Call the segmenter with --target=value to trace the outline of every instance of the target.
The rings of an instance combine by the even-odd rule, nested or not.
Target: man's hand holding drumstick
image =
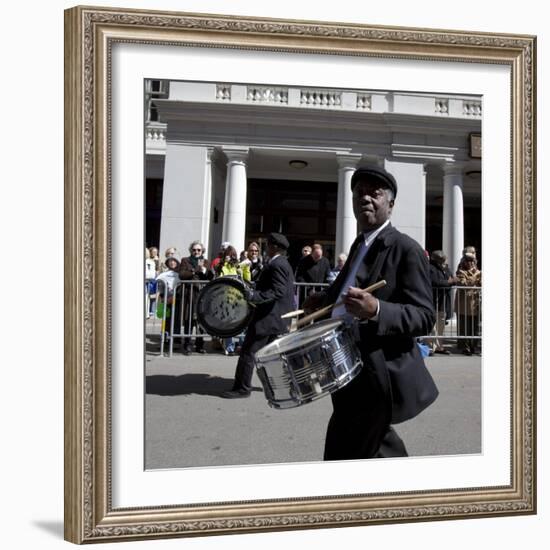
[[[370,319],[376,316],[379,310],[379,304],[378,299],[373,296],[370,292],[356,287],[350,287],[346,294],[342,295],[346,311],[355,317],[361,319]]]
[[[328,313],[335,307],[342,303],[346,306],[346,311],[355,317],[361,319],[370,319],[378,315],[379,307],[378,299],[370,293],[386,285],[386,281],[382,280],[364,289],[350,287],[347,293],[341,295],[342,300],[328,306],[318,309],[322,302],[324,297],[323,293],[314,294],[309,296],[304,303],[304,310],[298,310],[285,315],[286,318],[295,316],[303,312],[307,313],[306,317],[300,319],[297,323],[298,328]]]

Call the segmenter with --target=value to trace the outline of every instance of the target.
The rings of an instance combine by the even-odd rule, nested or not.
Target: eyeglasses
[[[192,252],[202,252],[202,249],[198,248],[194,248],[193,250],[192,248]]]

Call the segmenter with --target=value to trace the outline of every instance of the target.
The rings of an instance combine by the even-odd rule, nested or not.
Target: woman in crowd
[[[190,256],[182,259],[179,270],[179,276],[182,281],[205,281],[213,277],[208,260],[204,256],[204,245],[199,241],[193,241],[189,246]],[[200,329],[197,322],[195,306],[201,285],[197,284],[184,285],[184,304],[186,304],[184,315],[184,332],[191,335],[194,327],[196,332],[195,345],[195,351],[202,354],[205,353],[204,346],[204,340],[200,335]],[[185,355],[189,355],[192,349],[190,337],[185,337],[183,342],[182,351]]]
[[[155,281],[156,275],[155,262],[150,256],[150,250],[145,247],[145,311],[146,319],[149,319],[152,313],[152,309],[154,300],[153,296],[156,291],[156,286]]]
[[[165,257],[164,262],[160,267],[160,271],[161,273],[165,271],[167,271],[166,264],[166,260],[169,258],[173,257],[177,259],[177,249],[174,247],[169,247],[165,252]],[[179,261],[178,259],[178,263],[179,265]]]
[[[171,325],[172,327],[172,308],[171,306],[174,301],[175,289],[179,280],[179,267],[180,263],[175,257],[171,256],[165,260],[165,270],[157,278],[157,316],[163,320],[161,330],[164,334],[165,340],[169,340],[172,335]],[[177,302],[174,305],[174,334],[180,334],[180,329],[179,309]]]
[[[459,336],[479,336],[479,323],[481,311],[481,298],[480,300],[481,289],[472,287],[481,287],[481,272],[477,267],[476,257],[471,253],[465,253],[458,266],[456,277],[458,286],[469,287],[464,289],[458,288],[455,297],[455,310],[457,314],[457,327]],[[458,338],[458,346],[464,355],[471,355],[476,352],[476,338]]]
[[[225,249],[223,257],[214,269],[215,275],[217,277],[229,276],[238,277],[247,282],[251,282],[251,274],[249,265],[246,263],[240,263],[237,252],[233,246],[229,245]],[[226,355],[234,355],[235,351],[235,342],[234,338],[230,337],[224,340],[224,351]]]
[[[157,247],[150,247],[149,249],[150,257],[155,263],[155,267],[156,275],[158,275],[159,274],[161,270],[160,265],[160,260],[159,256],[158,249]]]
[[[260,274],[263,267],[262,259],[260,253],[260,248],[259,244],[255,242],[251,242],[248,247],[247,252],[247,259],[240,264],[246,264],[250,273],[250,282],[255,283],[259,277]]]

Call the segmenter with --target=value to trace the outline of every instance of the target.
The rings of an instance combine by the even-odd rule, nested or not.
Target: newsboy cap
[[[272,244],[275,245],[280,248],[285,250],[289,248],[289,242],[286,237],[282,234],[278,233],[270,233],[268,236],[267,240],[268,244]]]
[[[442,262],[446,260],[447,258],[446,256],[442,250],[434,250],[431,255],[431,259],[438,262]]]
[[[393,175],[388,172],[383,168],[376,166],[364,166],[355,170],[351,179],[351,189],[353,190],[355,186],[359,181],[364,180],[372,181],[375,180],[379,182],[392,191],[395,199],[397,192],[397,184]]]

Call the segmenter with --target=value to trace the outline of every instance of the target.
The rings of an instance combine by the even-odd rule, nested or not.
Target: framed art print
[[[65,239],[66,243],[65,446],[65,537],[76,543],[344,526],[535,513],[535,406],[535,37],[527,36],[100,8],[77,7],[65,11]],[[482,355],[471,358],[454,376],[441,368],[439,400],[461,412],[453,418],[436,409],[401,427],[411,441],[408,458],[323,462],[322,445],[331,400],[322,399],[287,412],[270,409],[258,386],[250,400],[220,404],[216,392],[230,381],[237,360],[215,350],[215,340],[205,335],[207,354],[179,355],[186,337],[197,341],[197,331],[163,342],[170,318],[144,306],[143,247],[176,248],[183,259],[191,242],[200,242],[211,259],[225,239],[241,251],[254,241],[265,251],[265,234],[274,231],[292,236],[288,259],[297,263],[302,246],[320,241],[333,262],[355,239],[355,221],[346,209],[347,185],[354,169],[366,162],[384,167],[400,181],[393,222],[428,250],[446,248],[452,266],[459,261],[465,245],[474,245],[483,264],[482,329]]]

